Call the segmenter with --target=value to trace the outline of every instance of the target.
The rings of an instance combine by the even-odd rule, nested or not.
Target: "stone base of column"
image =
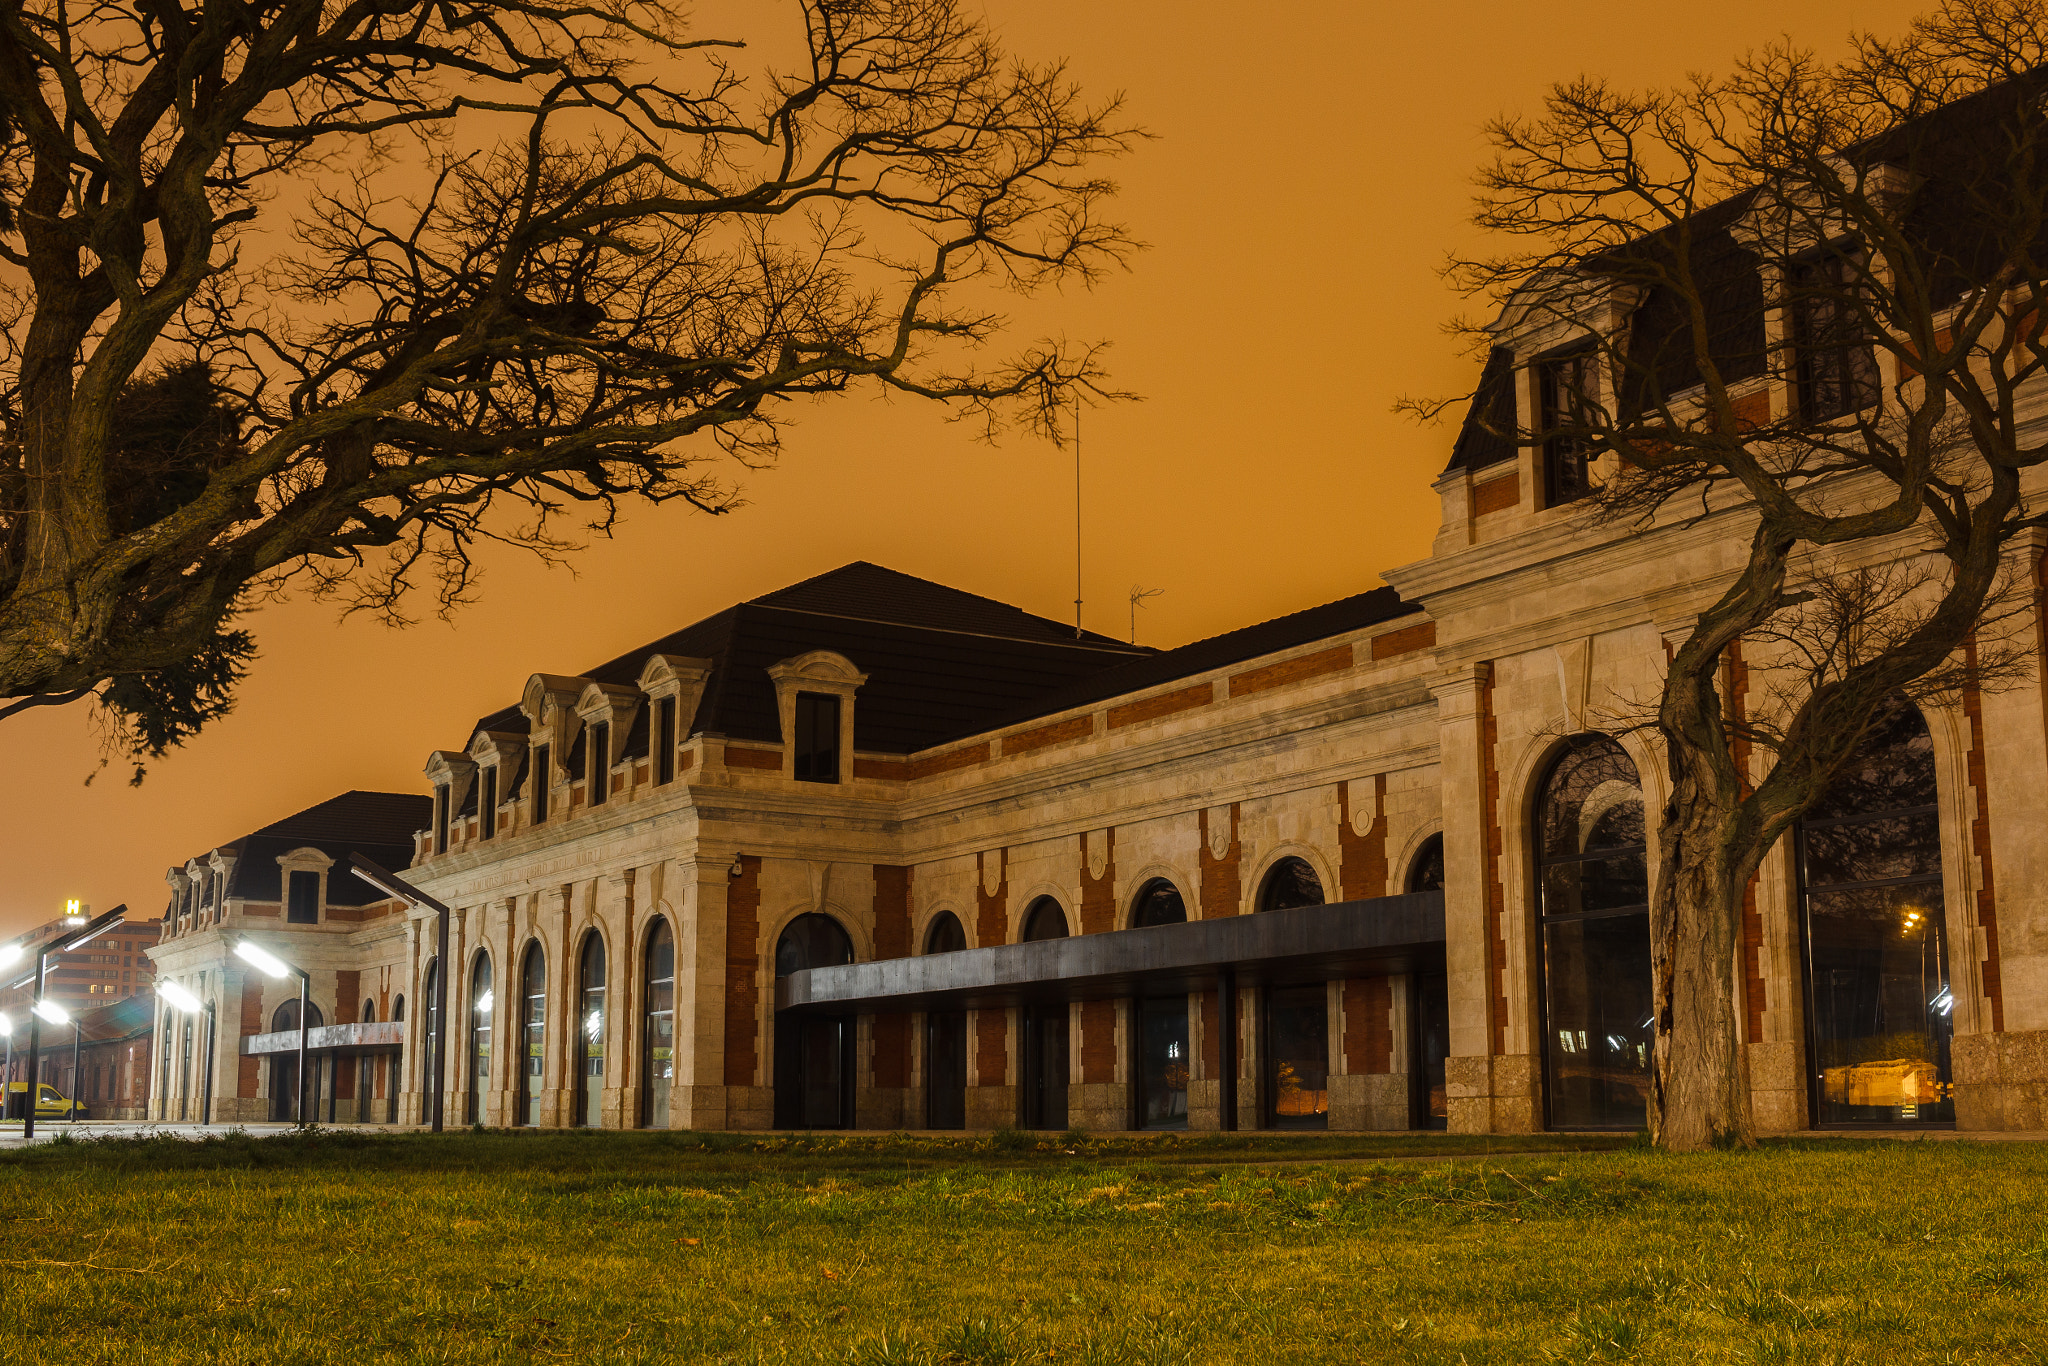
[[[1368,1131],[1408,1130],[1411,1126],[1409,1075],[1401,1073],[1378,1074],[1339,1074],[1328,1077],[1329,1096],[1328,1126],[1331,1130]]]
[[[871,1087],[857,1091],[855,1105],[855,1127],[859,1129],[890,1130],[920,1126],[921,1121],[910,1118],[912,1112],[909,1104],[910,1088],[898,1087]]]
[[[1119,1082],[1071,1085],[1067,1094],[1070,1126],[1093,1132],[1111,1132],[1133,1128],[1130,1113],[1130,1087]]]
[[[1496,1056],[1454,1056],[1446,1059],[1447,1126],[1451,1133],[1535,1133],[1544,1129],[1540,1089],[1540,1060],[1534,1055],[1500,1055]]]
[[[2048,1129],[2048,1031],[2009,1031],[1954,1037],[1952,1049],[1956,1122],[1958,1130],[1995,1131],[2036,1131]]]
[[[990,1129],[1015,1125],[1017,1121],[1017,1091],[1013,1085],[971,1085],[966,1089],[965,1122],[968,1129]]]
[[[1804,1130],[1808,1125],[1803,1055],[1796,1043],[1767,1041],[1746,1044],[1744,1054],[1751,1094],[1752,1124],[1757,1133],[1780,1134]]]
[[[723,1088],[726,1097],[724,1127],[735,1130],[766,1130],[774,1127],[774,1091],[772,1087],[748,1086],[731,1086]]]

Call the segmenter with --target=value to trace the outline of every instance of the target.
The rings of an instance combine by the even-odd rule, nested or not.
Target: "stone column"
[[[720,1129],[728,1127],[725,1079],[725,986],[727,947],[727,896],[732,855],[701,854],[676,860],[673,872],[689,888],[677,942],[676,989],[676,1074],[671,1123],[675,1128]]]

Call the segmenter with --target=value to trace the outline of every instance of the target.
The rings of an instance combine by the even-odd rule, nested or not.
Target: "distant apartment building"
[[[147,951],[158,943],[163,924],[139,910],[107,934],[71,952],[52,955],[44,988],[46,996],[73,1014],[137,995],[150,995],[156,972]],[[24,967],[8,978],[9,986],[0,989],[0,1008],[16,1018],[24,1015],[34,998],[33,985],[11,986],[32,971],[36,953],[66,934],[77,930],[61,916],[5,942],[19,943],[24,951]]]

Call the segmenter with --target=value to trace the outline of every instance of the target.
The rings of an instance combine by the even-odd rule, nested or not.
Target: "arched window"
[[[490,1087],[491,1027],[495,1002],[492,987],[492,965],[488,952],[479,952],[474,963],[470,988],[470,1014],[469,1085],[466,1098],[466,1123],[481,1124],[486,1113],[484,1098]]]
[[[1147,882],[1139,891],[1135,899],[1130,924],[1135,928],[1185,923],[1188,919],[1184,899],[1176,886],[1167,878],[1154,878]]]
[[[1322,885],[1313,867],[1303,858],[1288,856],[1276,862],[1266,875],[1261,885],[1257,909],[1262,912],[1322,905],[1325,901]]]
[[[646,946],[643,1035],[644,1081],[642,1091],[640,1121],[643,1127],[668,1128],[674,1072],[674,1011],[675,943],[667,918],[657,916]]]
[[[172,1072],[171,1074],[175,1014],[167,1009],[164,1013],[160,1033],[162,1041],[161,1060],[158,1083],[158,1094],[162,1097],[158,1117],[164,1121],[170,1118],[169,1112]],[[12,1118],[11,1112],[5,1117]]]
[[[299,1117],[298,1101],[299,1095],[298,1059],[296,1049],[272,1055],[271,1070],[271,1117],[274,1122],[295,1122]],[[299,1001],[294,995],[281,1004],[272,1014],[271,1032],[296,1032],[299,1027]],[[318,1058],[308,1058],[306,1114],[315,1117],[318,1112],[318,1082],[320,1074]],[[324,1024],[323,1014],[317,1003],[309,1002],[306,1014],[307,1029],[311,1030]]]
[[[1645,1121],[1651,1058],[1653,1007],[1647,905],[1648,884],[1643,803],[1637,770],[1621,746],[1603,736],[1574,737],[1548,768],[1534,804],[1545,1023],[1546,1095],[1550,1125],[1561,1128],[1640,1128]]]
[[[288,999],[277,1008],[272,1017],[272,1032],[296,1031],[298,1027],[299,1001],[295,996]],[[323,1013],[316,1002],[308,1002],[307,1025],[309,1029],[322,1027],[324,1023]]]
[[[1070,932],[1066,916],[1059,902],[1053,897],[1043,896],[1032,902],[1025,914],[1020,942],[1031,942],[1068,937]]]
[[[924,950],[927,955],[932,954],[962,951],[967,947],[964,930],[958,917],[949,911],[938,913],[928,928]]]
[[[602,938],[594,931],[586,935],[579,961],[578,1035],[582,1062],[576,1093],[576,1123],[586,1127],[601,1127],[605,1069],[606,1037],[606,955]]]
[[[542,947],[537,940],[528,946],[523,962],[520,990],[521,1045],[515,1123],[531,1126],[539,1124],[544,1068],[545,996],[545,959]]]
[[[926,1123],[932,1129],[960,1129],[965,1127],[965,1092],[967,1080],[967,1029],[964,1009],[929,1010],[925,1017],[925,1057]],[[957,915],[945,910],[933,918],[925,937],[926,955],[964,951],[967,945],[963,927]]]
[[[852,1126],[855,1020],[851,1015],[784,1014],[775,1019],[774,1121],[779,1128],[842,1128]],[[853,945],[845,930],[830,916],[814,912],[797,916],[783,931],[776,945],[775,972],[779,979],[795,972],[853,962]]]
[[[361,1007],[360,1022],[367,1024],[376,1022],[376,1004],[374,999],[366,999]]]
[[[192,1088],[191,1065],[193,1054],[193,1040],[194,1032],[192,1019],[188,1014],[183,1021],[181,1076],[179,1103],[180,1119],[186,1118]]]
[[[405,996],[401,993],[394,996],[391,1017],[393,1022],[403,1022],[405,1018]]]
[[[1441,891],[1444,885],[1444,845],[1442,833],[1437,833],[1425,840],[1412,861],[1404,884],[1404,892],[1411,894]]]
[[[1817,1124],[1953,1122],[1951,1055],[1953,998],[1949,981],[1935,760],[1931,736],[1917,708],[1899,698],[1878,714],[1860,751],[1801,823],[1799,847],[1815,1115]]]

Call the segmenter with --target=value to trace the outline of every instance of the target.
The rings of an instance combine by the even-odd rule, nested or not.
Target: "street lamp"
[[[0,1070],[0,1122],[5,1120],[11,1107],[11,1089],[13,1054],[13,1027],[11,1019],[4,1011],[0,1011],[0,1037],[5,1039],[5,1068]]]
[[[304,1106],[305,1100],[310,977],[306,971],[287,964],[248,939],[238,940],[234,953],[272,978],[282,979],[296,972],[301,981],[298,1016],[299,1035],[294,1104],[295,1123],[301,1127],[305,1125]]]
[[[39,1081],[40,1027],[44,1019],[59,1025],[69,1022],[68,1013],[55,1003],[44,999],[49,958],[54,954],[70,952],[82,947],[106,931],[121,923],[127,906],[123,903],[87,923],[72,937],[44,947],[37,955],[37,966],[31,977],[14,986],[34,982],[36,1000],[31,1008],[30,1032],[27,1066],[27,1109],[24,1122],[24,1142],[32,1140]]]
[[[433,910],[437,916],[437,947],[433,1010],[431,1131],[443,1132],[443,1108],[445,1084],[444,1037],[447,1025],[447,987],[449,976],[448,948],[450,911],[448,907],[359,853],[350,854],[353,875],[381,892],[411,905]]]
[[[158,981],[155,990],[159,997],[179,1010],[188,1013],[203,1013],[205,1017],[206,1040],[203,1076],[202,1124],[210,1124],[215,1042],[217,1022],[214,1002],[210,999],[203,1002],[186,988],[173,981]]]

